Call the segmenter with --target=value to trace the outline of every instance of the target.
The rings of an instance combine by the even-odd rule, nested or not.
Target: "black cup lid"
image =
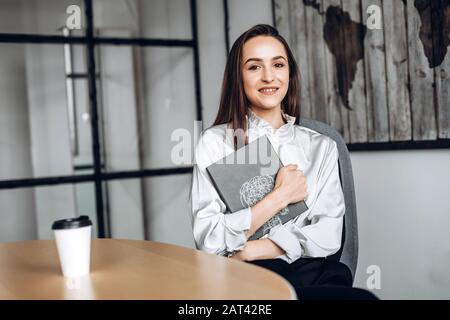
[[[52,230],[71,229],[79,228],[89,226],[93,225],[92,224],[92,223],[88,216],[84,215],[83,215],[76,218],[72,218],[59,220],[55,221],[52,226]]]

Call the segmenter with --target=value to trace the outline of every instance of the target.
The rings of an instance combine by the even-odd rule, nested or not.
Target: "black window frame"
[[[102,166],[100,138],[102,129],[99,122],[98,111],[95,51],[95,47],[101,45],[122,45],[147,47],[166,47],[191,48],[193,52],[193,71],[195,86],[196,120],[202,122],[202,111],[198,35],[197,12],[197,0],[190,0],[190,8],[192,39],[137,38],[98,37],[94,35],[93,7],[92,0],[84,0],[86,31],[85,36],[71,36],[7,33],[0,33],[0,43],[68,44],[75,44],[84,45],[86,50],[89,105],[92,136],[93,174],[71,175],[19,179],[0,180],[0,190],[44,186],[94,182],[95,191],[96,213],[98,228],[98,238],[111,238],[109,212],[104,207],[104,197],[102,184],[107,181],[113,180],[165,176],[179,174],[192,174],[192,166],[168,168],[131,170],[124,171],[104,172]]]

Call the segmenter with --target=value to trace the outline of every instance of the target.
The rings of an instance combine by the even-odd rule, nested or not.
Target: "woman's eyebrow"
[[[250,58],[246,60],[244,64],[249,63],[247,62],[254,61],[261,62],[264,60],[260,58]],[[285,57],[281,56],[276,56],[271,59],[273,62],[273,60],[284,59],[287,63],[287,59]]]

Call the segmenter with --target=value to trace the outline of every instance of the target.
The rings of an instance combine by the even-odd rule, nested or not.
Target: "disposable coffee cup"
[[[64,277],[79,277],[88,274],[90,269],[91,236],[92,223],[88,216],[80,216],[77,218],[66,219],[55,221],[52,226],[54,233],[61,267]]]

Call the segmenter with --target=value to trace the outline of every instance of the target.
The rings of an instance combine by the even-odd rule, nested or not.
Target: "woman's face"
[[[273,37],[267,36],[257,36],[246,42],[243,47],[242,60],[242,73],[244,89],[246,96],[250,103],[250,107],[255,111],[255,109],[262,109],[267,110],[281,107],[281,102],[285,96],[288,90],[289,80],[289,69],[286,51],[282,43]]]

